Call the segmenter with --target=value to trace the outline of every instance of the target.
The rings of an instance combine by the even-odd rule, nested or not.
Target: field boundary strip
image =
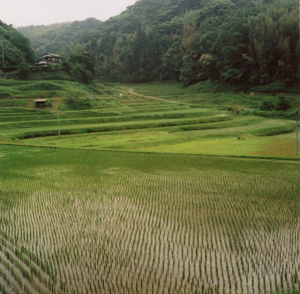
[[[279,157],[273,156],[258,156],[236,155],[225,155],[203,154],[197,154],[183,153],[161,152],[137,151],[125,150],[103,149],[86,148],[70,147],[56,146],[40,145],[26,144],[12,143],[4,142],[0,142],[0,147],[1,145],[8,146],[22,147],[43,148],[57,149],[74,150],[89,151],[106,152],[125,153],[142,154],[165,155],[193,156],[202,157],[230,158],[251,159],[269,160],[282,161],[289,161],[300,162],[300,157],[292,156],[293,157],[277,156]]]

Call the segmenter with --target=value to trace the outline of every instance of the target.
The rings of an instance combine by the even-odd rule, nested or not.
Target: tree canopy
[[[95,75],[95,63],[91,55],[90,55],[86,53],[82,53],[84,54],[75,54],[71,55],[68,61],[68,62],[70,69],[70,73],[78,80],[85,83],[88,83],[92,81]]]
[[[28,78],[30,72],[30,68],[29,64],[24,61],[23,61],[19,64],[18,69],[18,74],[19,78],[24,80]]]
[[[154,80],[176,79],[186,85],[209,79],[236,84],[242,84],[261,85],[279,81],[295,86],[299,80],[299,6],[297,0],[140,0],[119,15],[103,22],[91,18],[85,21],[58,25],[20,28],[20,31],[30,38],[37,52],[53,51],[54,53],[66,55],[88,53],[94,58],[97,75],[104,80],[117,81],[144,82]]]
[[[34,51],[28,38],[24,36],[10,25],[5,24],[0,19],[0,40],[2,40],[4,53],[4,58],[5,66],[17,66],[23,61],[30,63],[34,62],[36,57]],[[4,67],[3,66],[3,59],[1,54],[0,64],[0,68]],[[2,47],[1,52],[2,54]]]

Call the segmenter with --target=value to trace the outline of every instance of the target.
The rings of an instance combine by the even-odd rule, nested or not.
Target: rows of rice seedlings
[[[300,168],[298,163],[183,156],[94,152],[8,148],[1,147],[3,151],[1,159],[1,189],[0,226],[2,239],[14,246],[23,249],[27,259],[31,255],[40,260],[39,271],[45,264],[49,270],[42,273],[52,283],[48,290],[54,293],[250,293],[268,293],[290,289],[300,290],[300,185],[299,180]],[[34,292],[33,283],[27,285]],[[12,251],[8,245],[3,250]],[[27,278],[22,276],[22,284]],[[11,293],[18,293],[11,288]],[[22,259],[24,269],[26,264]]]
[[[8,236],[5,232],[1,231],[0,234],[0,276],[4,282],[1,285],[3,293],[25,293],[29,294],[32,293],[40,293],[44,294],[49,293],[49,288],[52,289],[52,286],[55,281],[55,277],[50,272],[48,268],[33,254],[28,250],[23,247],[19,247],[17,244],[17,240]]]

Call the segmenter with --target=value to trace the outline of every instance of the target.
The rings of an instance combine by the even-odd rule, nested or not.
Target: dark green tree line
[[[5,66],[8,67],[17,66],[23,61],[30,63],[34,62],[36,57],[34,51],[32,47],[29,39],[24,36],[10,25],[5,24],[0,19],[0,40],[2,40],[4,53]],[[3,68],[2,48],[0,48],[1,55],[0,62],[0,68]]]
[[[47,30],[49,41],[43,48],[54,49],[54,53],[66,55],[88,53],[95,59],[97,75],[103,80],[118,81],[143,82],[154,80],[165,80],[172,79],[180,81],[186,85],[209,79],[234,84],[264,85],[276,81],[281,81],[294,86],[299,79],[299,6],[296,0],[141,0],[119,15],[101,23],[91,22],[88,30],[78,38],[73,37],[72,42],[67,43],[59,31]],[[28,35],[34,35],[34,29],[28,28]],[[33,44],[39,43],[39,37],[34,38]],[[81,27],[81,22],[76,22],[77,26]],[[40,36],[43,30],[38,27]],[[26,27],[21,29],[26,33]]]

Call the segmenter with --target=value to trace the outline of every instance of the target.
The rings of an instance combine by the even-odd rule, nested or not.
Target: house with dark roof
[[[42,65],[48,65],[61,64],[61,56],[59,55],[53,54],[48,52],[43,55],[42,55],[36,64],[37,66]]]

